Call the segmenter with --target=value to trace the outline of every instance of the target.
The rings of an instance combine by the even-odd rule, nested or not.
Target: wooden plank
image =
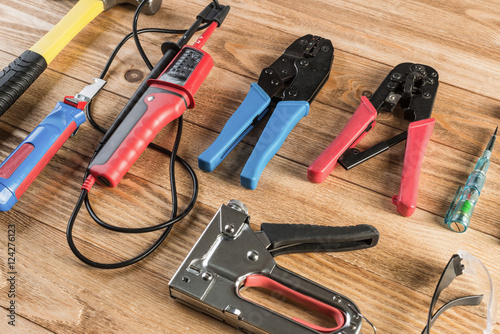
[[[231,333],[235,330],[170,300],[166,285],[219,206],[231,198],[238,198],[249,206],[253,228],[258,231],[260,223],[311,223],[336,226],[372,223],[381,233],[380,243],[373,249],[347,253],[286,255],[277,258],[280,265],[352,298],[382,333],[420,332],[424,325],[428,306],[439,276],[450,256],[462,247],[481,259],[498,282],[499,231],[494,222],[499,221],[499,155],[494,151],[488,177],[468,232],[459,235],[449,232],[441,221],[457,186],[465,181],[498,121],[498,92],[499,59],[496,47],[498,18],[492,14],[499,5],[491,0],[480,4],[462,0],[451,8],[447,2],[388,1],[367,3],[353,0],[333,3],[317,0],[296,10],[298,3],[281,1],[233,2],[230,16],[205,47],[214,59],[215,67],[197,95],[197,109],[188,111],[180,155],[195,167],[197,156],[211,143],[264,67],[273,62],[294,39],[308,32],[331,38],[336,49],[331,77],[312,105],[310,114],[300,122],[266,169],[255,192],[239,187],[239,174],[264,125],[258,125],[213,173],[197,172],[201,185],[198,204],[188,218],[175,227],[165,243],[143,263],[119,271],[100,271],[81,264],[69,250],[64,237],[67,222],[78,195],[84,169],[101,135],[84,123],[76,137],[69,140],[11,212],[0,216],[2,223],[14,221],[19,227],[19,251],[25,289],[19,299],[23,309],[18,318],[24,330],[35,332],[125,332],[167,333],[205,332]],[[402,145],[348,172],[338,169],[321,185],[310,184],[305,178],[306,167],[340,132],[366,91],[373,92],[394,64],[404,61],[416,61],[435,66],[440,74],[440,87],[433,114],[437,123],[424,159],[417,212],[410,218],[399,217],[389,199],[398,191],[403,151]],[[15,106],[0,119],[0,156],[2,160],[33,129],[64,95],[76,93],[97,75],[116,43],[129,31],[133,7],[121,6],[99,16],[73,40]],[[123,226],[136,227],[163,221],[169,214],[168,158],[147,150],[115,190],[95,186],[91,196],[96,210],[104,219]],[[72,7],[75,2],[0,1],[7,22],[0,27],[0,64],[6,64],[33,44]],[[159,234],[128,236],[99,229],[83,211],[74,230],[78,245],[92,260],[115,261],[133,256],[150,244]],[[96,118],[108,127],[138,84],[125,81],[123,74],[133,68],[148,73],[131,42],[111,69],[110,82],[94,103]],[[462,307],[446,312],[432,330],[437,333],[476,333],[485,328],[485,307]],[[206,2],[199,0],[181,5],[166,1],[157,16],[140,18],[140,25],[187,27]],[[394,115],[379,115],[377,126],[359,146],[365,148],[406,128],[407,124]],[[178,38],[159,34],[140,37],[153,62],[160,58],[159,43]],[[462,277],[444,293],[442,301],[477,291],[476,284]],[[191,186],[187,174],[178,166],[181,209],[187,202]],[[167,148],[172,146],[175,128],[172,123],[154,141]],[[0,306],[7,306],[5,293],[0,293]],[[5,224],[0,224],[0,235],[6,235]],[[363,332],[371,331],[365,323]]]
[[[407,61],[420,62],[435,66],[441,76],[442,81],[461,88],[495,98],[500,75],[499,58],[494,46],[498,44],[495,17],[489,14],[499,10],[499,4],[493,0],[486,1],[478,5],[473,1],[460,1],[453,10],[448,9],[446,2],[430,2],[393,0],[382,5],[378,3],[368,6],[358,1],[344,1],[333,4],[325,0],[317,0],[298,10],[287,1],[260,1],[249,3],[232,3],[232,11],[225,24],[226,38],[213,36],[222,43],[247,45],[266,37],[266,31],[272,31],[274,38],[268,39],[266,44],[279,43],[283,35],[301,36],[307,31],[330,38],[338,49],[391,66]],[[85,29],[61,54],[52,66],[58,72],[68,72],[68,64],[75,64],[75,53],[85,59],[85,68],[80,70],[85,73],[96,65],[99,69],[115,43],[106,44],[108,33],[119,31],[119,36],[130,31],[129,21],[122,21],[122,17],[131,17],[132,6],[119,6],[106,13],[102,14]],[[158,26],[158,22],[183,22],[185,27],[192,21],[193,13],[203,8],[205,1],[198,0],[194,2],[191,8],[170,4],[164,4],[165,9],[153,17],[140,18],[144,26]],[[35,18],[29,28],[32,32],[34,23],[38,26],[37,36],[30,35],[22,38],[23,47],[16,50],[18,54],[36,42],[57,20],[53,17],[46,18],[41,11],[32,14]],[[32,0],[22,5],[16,1],[2,6],[23,9],[31,13],[37,2]],[[13,31],[9,26],[4,33],[2,44],[7,45],[12,39]],[[158,43],[146,43],[146,49],[158,55]],[[56,15],[62,17],[70,6],[66,4],[58,8]],[[259,29],[250,29],[240,22],[253,22],[263,27]],[[17,22],[17,30],[26,30],[27,22]],[[13,16],[17,13],[17,9],[4,9]],[[440,18],[433,21],[432,17]]]
[[[357,270],[364,270],[388,281],[382,284],[391,290],[401,286],[413,293],[423,294],[420,299],[429,300],[437,278],[448,258],[459,248],[465,248],[473,253],[481,252],[481,245],[493,244],[498,239],[473,230],[450,241],[449,232],[436,224],[432,214],[420,210],[412,218],[402,218],[393,213],[387,220],[387,207],[373,207],[373,202],[383,203],[380,195],[340,180],[344,196],[338,197],[336,192],[316,190],[311,183],[286,181],[286,175],[275,182],[267,180],[266,191],[272,193],[276,199],[283,198],[288,194],[287,201],[273,200],[254,194],[260,190],[250,193],[236,185],[233,179],[222,181],[224,177],[217,172],[209,174],[200,173],[200,183],[205,185],[200,194],[200,201],[196,209],[187,221],[175,228],[171,237],[149,260],[136,266],[160,273],[167,278],[171,276],[223,199],[234,197],[241,199],[249,206],[256,229],[261,222],[286,222],[337,225],[349,225],[363,222],[375,225],[383,236],[377,248],[361,252],[320,255],[329,259],[321,261],[340,261],[337,266],[348,266],[353,272],[349,279],[351,283],[357,280]],[[139,196],[130,196],[141,193],[151,205],[139,207],[132,212],[123,213],[121,223],[139,226],[165,214],[159,200],[166,190],[145,183],[134,177],[124,181],[122,186],[113,191],[101,191],[97,187],[93,197],[99,213],[108,219],[124,208],[139,204]],[[34,215],[63,232],[66,219],[76,198],[76,184],[60,185],[52,177],[42,174],[38,181],[42,184],[37,189],[47,188],[42,203],[38,197],[27,194],[23,205],[17,205],[16,210]],[[139,236],[130,238],[102,231],[82,215],[75,233],[78,237],[103,249],[127,257],[137,253],[152,237]],[[279,175],[279,170],[287,170],[292,174],[303,167],[290,164],[287,160],[279,158],[279,165],[270,165],[270,174]],[[493,248],[490,254],[481,253],[482,259],[489,267],[494,278],[500,274],[493,264],[498,255],[498,249]],[[56,206],[48,205],[57,198],[56,184],[61,192],[74,193],[73,198],[61,198]],[[111,260],[101,252],[85,253],[103,260]],[[296,272],[304,273],[304,266],[314,265],[305,258]],[[71,169],[71,161],[65,161],[56,170]],[[415,277],[421,277],[428,282],[415,287]],[[73,153],[62,150],[62,156],[72,159]],[[321,273],[332,278],[332,271],[324,269]],[[393,329],[388,322],[380,327],[389,331]],[[65,254],[77,265],[77,260],[66,250]],[[405,303],[409,292],[401,295],[401,303]],[[412,267],[403,269],[400,265],[414,262]],[[145,160],[158,159],[146,153]],[[353,285],[342,290],[362,289]],[[381,263],[401,264],[395,268]],[[222,184],[218,187],[206,187],[217,182]],[[401,252],[404,248],[419,251]],[[422,247],[422,240],[426,240],[427,247]],[[314,198],[313,202],[307,201],[308,196]],[[312,262],[319,261],[314,255]],[[74,179],[73,183],[79,183],[78,178]],[[303,207],[298,212],[294,207]],[[376,314],[374,318],[379,319],[380,314]],[[309,203],[305,207],[299,203]],[[35,209],[43,206],[43,211]],[[426,268],[426,273],[422,273],[422,268]],[[412,235],[407,234],[411,227]],[[397,234],[397,239],[390,237]],[[156,195],[151,196],[150,191]]]
[[[421,178],[419,206],[443,217],[457,187],[464,183],[491,134],[491,126],[494,122],[495,103],[491,99],[467,95],[460,105],[451,98],[464,92],[443,83],[436,104],[434,115],[438,122],[426,153]],[[356,107],[356,101],[363,90],[374,88],[360,84],[350,84],[346,74],[357,68],[355,60],[361,61],[359,68],[369,67],[363,59],[351,57],[346,61],[339,60],[339,65],[328,84],[312,106],[311,114],[302,120],[290,135],[278,154],[305,167],[293,178],[305,180],[305,169],[341,130]],[[246,94],[250,80],[234,78],[231,73],[215,69],[213,74],[202,88],[197,109],[186,112],[186,120],[217,132],[221,130],[224,123]],[[373,190],[390,197],[398,192],[404,148],[402,144],[372,160],[347,172],[338,167],[326,182],[331,182],[333,187],[339,177],[364,187],[368,185]],[[10,124],[16,124],[28,131],[37,125],[60,97],[64,87],[81,85],[57,73],[46,73],[46,78],[40,78],[41,86],[46,87],[55,82],[51,90],[46,92],[35,89],[20,100],[20,114],[7,113],[3,119]],[[491,219],[497,219],[499,214],[494,201],[487,195],[489,189],[497,189],[498,154],[494,152],[485,190],[478,206],[478,211],[482,206],[488,214],[484,220],[476,213],[473,224],[484,231]],[[379,124],[361,144],[360,148],[366,148],[405,129],[406,124],[396,117],[381,115]],[[104,91],[96,100],[94,108],[98,120],[107,126],[126,100]],[[68,141],[66,147],[90,156],[101,135],[84,124],[75,138]],[[237,147],[221,165],[225,174],[234,176],[234,181],[238,182],[238,176],[250,151],[250,146]],[[216,132],[197,136],[192,144],[183,144],[183,150],[193,150],[192,165],[196,165],[196,156],[203,151],[216,136]],[[263,129],[263,123],[243,140],[246,144],[254,145]],[[166,131],[155,142],[172,147],[173,131]],[[459,131],[467,127],[473,129],[472,133],[481,134],[481,138],[472,137],[469,131]],[[5,151],[5,157],[20,142],[20,138]],[[45,97],[37,103],[33,102],[39,94]],[[331,85],[346,88],[332,90]],[[224,86],[216,86],[215,82],[224,82]],[[89,158],[81,161],[83,166]],[[327,92],[334,94],[332,99]]]
[[[30,326],[23,327],[22,317],[39,324],[49,331],[58,332],[85,333],[106,331],[115,333],[134,332],[169,332],[169,328],[190,331],[191,325],[184,322],[184,318],[175,316],[179,309],[185,314],[204,319],[201,315],[187,308],[183,309],[168,296],[167,279],[160,274],[132,268],[111,271],[93,270],[76,262],[69,252],[64,240],[64,233],[16,212],[5,213],[10,221],[15,221],[17,236],[16,242],[18,263],[17,267],[19,280],[17,287],[19,294],[16,298],[19,305],[20,328],[23,333],[28,332]],[[205,316],[204,325],[209,332],[223,332],[226,326]],[[7,300],[7,293],[1,293],[0,304],[5,307]],[[0,227],[2,235],[7,235],[7,226],[3,223]],[[95,247],[86,245],[85,250],[97,251]],[[2,238],[2,250],[6,249],[5,238]],[[43,333],[43,328],[36,333]],[[117,258],[108,253],[112,259]]]

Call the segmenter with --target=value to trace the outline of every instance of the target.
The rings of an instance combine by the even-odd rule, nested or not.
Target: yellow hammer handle
[[[65,16],[62,20],[58,22],[55,26],[29,50],[42,55],[48,65],[67,44],[89,23],[98,15],[104,11],[104,5],[102,0],[80,0]]]

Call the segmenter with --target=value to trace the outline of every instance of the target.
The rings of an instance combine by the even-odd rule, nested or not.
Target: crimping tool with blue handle
[[[215,141],[198,157],[199,168],[208,172],[213,171],[240,141],[258,124],[269,111],[273,110],[271,115],[261,135],[240,176],[242,186],[249,189],[255,189],[266,165],[279,150],[290,132],[301,119],[308,114],[310,104],[328,79],[333,59],[334,49],[330,40],[312,35],[307,35],[298,39],[287,48],[283,54],[273,64],[262,71],[257,84],[252,83],[248,94],[240,106],[230,118]]]

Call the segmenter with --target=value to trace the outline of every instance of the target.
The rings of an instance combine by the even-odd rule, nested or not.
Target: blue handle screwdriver
[[[464,187],[459,187],[449,208],[445,216],[445,222],[451,230],[462,233],[466,231],[470,223],[470,219],[486,179],[486,173],[488,169],[493,148],[498,128],[497,127],[481,157],[479,159],[474,169],[469,176]]]

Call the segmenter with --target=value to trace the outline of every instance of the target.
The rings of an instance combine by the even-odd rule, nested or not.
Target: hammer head
[[[131,4],[137,7],[143,0],[102,0],[102,1],[104,5],[104,11],[106,11],[118,5],[123,4],[127,4],[125,3]],[[161,6],[162,2],[162,0],[145,0],[148,3],[143,7],[142,12],[143,13],[150,15],[157,13]]]

